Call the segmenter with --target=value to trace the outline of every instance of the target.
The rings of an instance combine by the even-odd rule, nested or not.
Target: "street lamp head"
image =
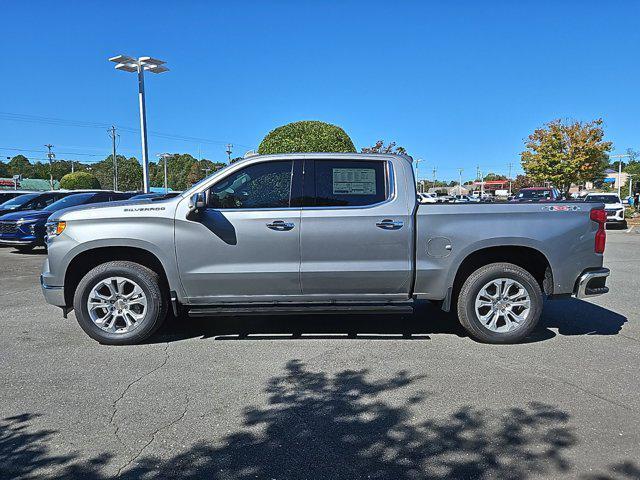
[[[120,63],[115,66],[115,69],[130,72],[136,72],[137,68],[136,64],[128,63]]]
[[[130,72],[137,72],[139,67],[146,71],[157,74],[165,72],[169,70],[168,68],[163,65],[167,62],[152,57],[146,56],[140,57],[137,59],[124,55],[119,55],[109,58],[109,61],[116,63],[115,69]]]
[[[169,70],[168,68],[161,65],[144,65],[144,70],[149,71],[155,74],[159,74],[165,72]]]
[[[118,55],[110,58],[109,57],[109,61],[120,64],[123,64],[136,63],[136,60],[131,57],[124,55]]]
[[[166,62],[152,57],[146,56],[138,58],[140,59],[137,60],[142,64],[150,65],[154,65],[158,66],[166,63]]]

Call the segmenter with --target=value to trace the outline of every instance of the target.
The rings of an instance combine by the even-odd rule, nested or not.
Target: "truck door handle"
[[[270,229],[278,231],[286,231],[290,230],[294,228],[294,223],[289,222],[285,222],[281,220],[276,220],[271,223],[267,223],[266,226]]]
[[[385,219],[381,221],[376,223],[376,226],[383,229],[388,230],[396,230],[402,228],[404,224],[402,221],[394,221],[390,219]]]

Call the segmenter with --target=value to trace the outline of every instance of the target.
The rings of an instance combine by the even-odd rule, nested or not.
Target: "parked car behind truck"
[[[65,191],[49,191],[47,192],[42,192],[28,193],[17,196],[6,201],[0,205],[0,216],[10,213],[26,210],[39,210],[68,195],[73,192]]]
[[[18,250],[24,252],[28,251],[38,246],[46,246],[45,242],[46,224],[48,218],[56,211],[75,206],[129,199],[134,194],[128,193],[101,191],[72,193],[39,210],[32,210],[20,211],[0,216],[0,245],[7,246],[12,246]]]
[[[587,297],[607,292],[606,281],[609,271],[602,267],[606,219],[601,205],[580,203],[464,204],[418,204],[411,159],[403,156],[366,154],[299,154],[249,157],[220,170],[175,198],[64,210],[51,216],[48,226],[48,256],[40,279],[47,302],[62,307],[65,313],[73,309],[80,325],[90,337],[107,344],[128,344],[142,341],[157,329],[170,309],[196,316],[306,312],[329,313],[411,312],[417,300],[437,301],[445,311],[453,310],[472,338],[491,343],[516,342],[526,337],[537,324],[543,307],[543,295]]]
[[[616,193],[589,193],[584,198],[584,202],[591,203],[603,203],[607,216],[607,224],[617,225],[626,229],[627,223],[624,216],[624,207],[620,198]]]

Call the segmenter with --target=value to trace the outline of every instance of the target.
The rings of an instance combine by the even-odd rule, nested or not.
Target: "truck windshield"
[[[96,194],[92,193],[87,193],[83,194],[74,194],[63,198],[51,204],[43,209],[45,211],[53,212],[61,209],[79,205],[86,203],[86,201],[92,198]]]
[[[616,195],[589,195],[585,198],[585,202],[611,203],[621,203],[620,198]]]
[[[23,206],[38,196],[38,194],[24,194],[26,195],[21,195],[5,202],[0,205],[4,209],[15,209]]]
[[[523,190],[518,193],[517,198],[526,199],[542,199],[551,197],[551,190]]]

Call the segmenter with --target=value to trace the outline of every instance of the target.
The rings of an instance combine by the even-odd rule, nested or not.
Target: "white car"
[[[437,201],[437,195],[433,193],[418,193],[418,201],[421,203],[436,203]]]
[[[476,200],[469,197],[470,196],[464,195],[455,195],[453,202],[456,203],[466,203],[475,202]]]
[[[617,224],[622,226],[627,225],[624,216],[624,207],[620,198],[614,193],[591,193],[586,195],[584,199],[585,202],[600,203],[605,203],[605,210],[607,214],[607,223]]]

